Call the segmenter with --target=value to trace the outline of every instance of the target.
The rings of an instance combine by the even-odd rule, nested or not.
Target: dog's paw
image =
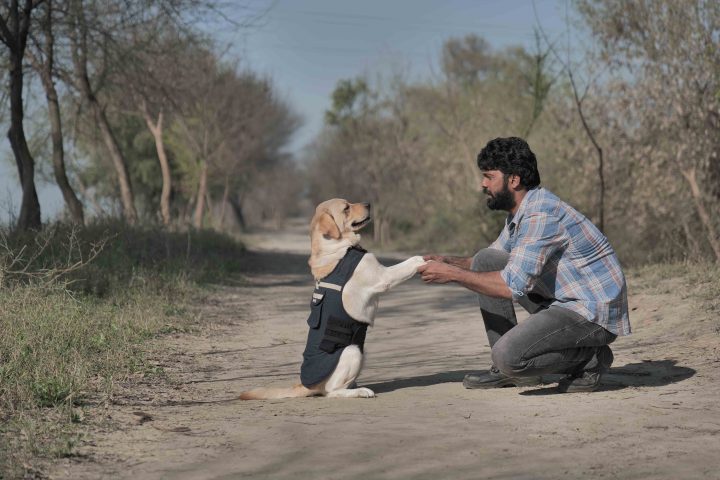
[[[408,262],[409,262],[416,267],[423,266],[426,262],[423,258],[422,256],[414,256],[410,258],[409,257]]]
[[[358,399],[359,398],[373,398],[375,397],[375,393],[370,389],[365,387],[361,387],[356,389]]]

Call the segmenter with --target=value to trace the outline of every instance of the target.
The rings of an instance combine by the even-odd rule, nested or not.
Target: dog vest
[[[350,248],[331,273],[316,283],[311,302],[311,312],[307,320],[309,331],[301,369],[301,383],[307,387],[317,384],[329,377],[336,367],[343,350],[350,345],[357,345],[362,352],[368,325],[352,318],[346,311],[342,303],[342,291],[366,252],[362,248],[355,246]]]

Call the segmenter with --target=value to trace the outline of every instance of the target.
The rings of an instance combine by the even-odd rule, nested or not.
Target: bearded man
[[[606,238],[585,216],[541,186],[535,155],[523,139],[512,137],[492,139],[479,153],[477,163],[483,178],[482,185],[490,209],[508,211],[504,227],[497,240],[471,257],[425,256],[427,263],[417,269],[426,283],[457,283],[477,293],[491,351],[492,365],[490,369],[466,375],[463,383],[466,388],[486,388],[535,385],[541,383],[541,375],[555,373],[566,374],[557,387],[560,392],[583,392],[596,390],[613,361],[613,353],[609,346],[618,336],[630,334],[626,281],[616,254]],[[528,319],[519,324],[516,319],[513,299],[531,314]]]

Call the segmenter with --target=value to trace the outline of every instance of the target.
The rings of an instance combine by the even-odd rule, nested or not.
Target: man
[[[507,386],[526,386],[540,384],[542,374],[559,373],[566,374],[557,387],[562,392],[595,391],[614,358],[609,346],[618,336],[630,334],[625,278],[615,253],[605,237],[588,219],[540,185],[535,156],[523,139],[512,137],[492,139],[480,152],[477,161],[483,177],[482,185],[489,209],[509,211],[504,229],[493,244],[469,258],[428,255],[426,264],[417,269],[426,283],[456,282],[478,294],[482,316],[491,348],[492,366],[491,370],[467,374],[463,383],[466,388],[487,388]],[[531,314],[527,320],[518,325],[512,301],[515,300]]]

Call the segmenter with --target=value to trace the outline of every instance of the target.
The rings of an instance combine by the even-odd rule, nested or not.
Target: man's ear
[[[509,179],[509,186],[513,188],[514,189],[516,189],[521,186],[521,179],[520,175],[512,174]]]
[[[340,239],[341,235],[340,231],[332,216],[328,212],[323,212],[318,219],[317,226],[319,230],[324,236],[335,239]]]

